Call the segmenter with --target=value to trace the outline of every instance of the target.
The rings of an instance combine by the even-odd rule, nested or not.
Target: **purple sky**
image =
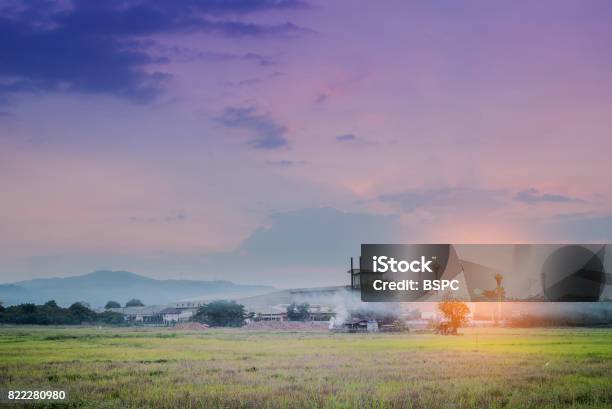
[[[227,1],[166,2],[161,0],[44,2],[11,0],[0,5],[0,92],[0,283],[36,277],[75,275],[99,269],[123,269],[154,277],[221,279],[286,287],[343,283],[349,255],[358,255],[360,242],[609,242],[612,238],[612,194],[610,153],[612,146],[612,4],[608,1],[493,2]]]

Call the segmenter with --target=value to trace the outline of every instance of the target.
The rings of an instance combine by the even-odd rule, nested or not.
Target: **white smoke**
[[[402,303],[394,302],[361,302],[359,291],[355,291],[347,288],[336,291],[331,295],[312,293],[306,295],[302,295],[294,300],[296,302],[306,302],[311,305],[319,305],[329,307],[334,314],[334,318],[330,322],[330,328],[340,326],[355,317],[364,318],[382,317],[383,316],[405,317],[415,313]]]

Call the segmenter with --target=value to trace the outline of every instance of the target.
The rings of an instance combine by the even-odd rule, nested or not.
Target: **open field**
[[[69,388],[69,407],[239,408],[612,408],[612,329],[467,329],[464,336],[448,337],[425,334],[333,334],[325,332],[266,332],[237,330],[211,330],[199,332],[174,332],[162,329],[128,329],[0,327],[0,383],[1,387]],[[37,407],[22,403],[19,407]]]

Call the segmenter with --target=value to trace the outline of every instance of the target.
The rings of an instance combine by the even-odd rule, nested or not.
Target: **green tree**
[[[104,308],[106,309],[115,308],[120,308],[121,306],[119,302],[113,301],[108,301],[105,306]]]
[[[245,311],[244,306],[233,301],[225,300],[218,300],[206,304],[199,308],[198,312],[194,315],[193,320],[198,322],[205,323],[211,326],[226,327],[238,327],[244,324]]]
[[[97,314],[79,302],[73,304],[68,308],[70,316],[72,317],[74,324],[93,323],[97,320]]]
[[[68,315],[66,310],[58,306],[55,300],[50,300],[41,306],[37,306],[35,315],[37,324],[42,325],[55,325],[72,324],[71,319]]]
[[[287,307],[287,316],[289,320],[294,321],[302,321],[306,320],[309,316],[309,307],[310,307],[308,303],[304,303],[298,304],[294,302]]]
[[[127,307],[140,307],[145,305],[138,299],[135,299],[135,298],[130,300],[124,305]]]
[[[44,308],[45,307],[52,309],[57,309],[59,308],[55,300],[49,300],[44,304]]]
[[[459,328],[466,325],[469,321],[469,315],[470,311],[468,306],[465,303],[448,298],[438,303],[438,309],[443,316],[443,322],[440,323],[438,327],[439,332],[445,334],[451,334],[456,335]]]

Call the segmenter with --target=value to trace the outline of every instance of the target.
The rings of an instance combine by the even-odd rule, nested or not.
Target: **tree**
[[[438,325],[438,331],[443,334],[451,334],[456,335],[459,328],[466,325],[469,321],[469,315],[470,311],[468,307],[465,303],[448,298],[438,303],[438,309],[443,316],[444,320]]]
[[[44,305],[44,306],[52,309],[56,309],[59,308],[55,300],[48,300]]]
[[[503,278],[504,278],[502,274],[498,273],[494,275],[494,278],[496,282],[497,304],[497,308],[496,323],[499,323],[501,320],[501,313],[502,309],[501,306],[502,300],[505,296],[505,290],[503,286],[502,285]]]
[[[308,303],[304,303],[298,304],[294,302],[287,307],[287,318],[292,321],[302,321],[306,320],[309,316],[309,307],[310,307]]]
[[[120,303],[119,303],[115,301],[108,301],[105,306],[104,308],[106,309],[115,308],[119,308],[121,307]]]
[[[224,326],[237,327],[242,326],[244,323],[245,310],[243,305],[239,304],[234,301],[222,300],[218,300],[206,304],[199,308],[198,312],[194,315],[193,320],[198,322],[205,323],[211,326],[224,327]]]
[[[68,308],[69,312],[73,319],[75,324],[87,323],[91,323],[95,322],[97,318],[97,314],[79,302],[76,302]]]
[[[145,305],[138,299],[135,299],[135,298],[130,300],[124,305],[127,307],[141,307]]]

